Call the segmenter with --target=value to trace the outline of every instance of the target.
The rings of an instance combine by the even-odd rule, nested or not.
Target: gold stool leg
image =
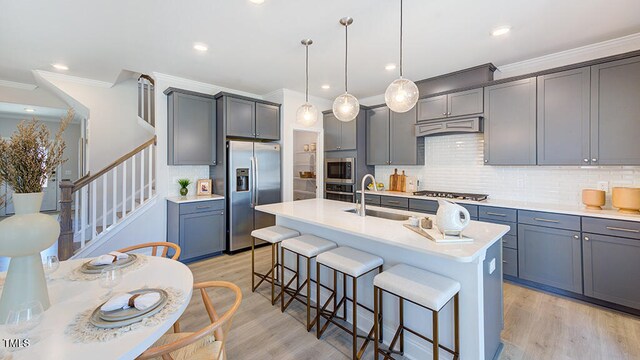
[[[399,318],[400,336],[400,351],[403,355],[404,351],[404,299],[400,297],[399,300],[399,314],[400,320]]]
[[[256,238],[252,237],[251,252],[251,268],[252,292],[255,292],[256,288],[255,287],[255,239]]]
[[[285,250],[281,245],[281,263],[282,261],[281,268],[281,277],[280,281],[281,287],[281,293],[280,297],[281,301],[281,312],[284,312],[285,292],[285,271],[284,250]]]
[[[275,263],[276,251],[277,244],[273,243],[271,246],[271,278],[271,301],[272,307],[275,303],[275,274],[277,271]]]
[[[379,330],[381,333],[382,324],[379,323],[379,295],[380,291],[378,287],[374,286],[374,360],[378,360],[379,356],[378,357],[379,345]]]
[[[353,360],[358,360],[357,353],[357,278],[353,277],[352,291],[353,291],[352,297],[353,301],[352,302],[352,320],[353,324],[352,345],[352,356]],[[345,275],[347,274],[342,274]]]
[[[310,283],[311,275],[310,273],[311,269],[311,259],[307,257],[307,265],[306,272],[307,270],[306,289],[306,303],[307,319],[307,323],[306,328],[308,332],[310,331],[311,327],[310,328],[311,320],[311,307],[310,303],[311,295],[311,281]]]
[[[438,312],[436,311],[432,311],[433,325],[433,359],[435,360],[439,359],[439,345],[438,324]]]
[[[380,309],[379,313],[379,320],[376,316],[380,324],[379,328],[380,333],[379,334],[380,339],[379,340],[381,344],[383,341],[383,297],[382,299],[383,293],[384,292],[380,291],[378,292],[379,296],[378,300]],[[379,274],[383,272],[383,267],[382,264],[379,268]]]
[[[316,261],[316,287],[317,291],[316,298],[317,302],[316,303],[317,308],[316,315],[316,335],[319,340],[320,338],[321,320],[322,318],[321,313],[322,309],[320,293],[320,287],[321,289],[320,280],[320,263]]]
[[[454,359],[458,359],[459,357],[460,352],[459,343],[459,334],[460,330],[459,327],[459,293],[457,293],[454,297],[454,350],[455,354],[454,355]]]

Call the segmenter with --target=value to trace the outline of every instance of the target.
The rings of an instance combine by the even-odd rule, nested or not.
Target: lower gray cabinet
[[[592,234],[583,234],[583,247],[584,295],[637,309],[640,309],[640,240],[622,238]]]
[[[186,262],[203,258],[209,255],[213,255],[224,251],[225,245],[225,227],[224,200],[212,200],[178,204],[171,202],[168,203],[168,227],[167,231],[168,235],[168,241],[178,244],[181,247],[182,253],[179,260]]]
[[[517,250],[507,248],[503,246],[503,271],[504,275],[515,277],[519,276],[518,275],[518,255]]]
[[[582,293],[582,260],[580,234],[579,232],[528,225],[518,224],[518,274],[520,278],[551,286],[576,293]]]

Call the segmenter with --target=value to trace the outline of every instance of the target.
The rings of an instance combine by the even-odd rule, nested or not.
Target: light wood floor
[[[640,319],[596,306],[507,283],[504,287],[505,303],[505,327],[502,336],[505,347],[500,359],[640,359]],[[229,360],[348,359],[350,355],[350,336],[331,326],[321,340],[317,340],[313,332],[307,333],[304,327],[305,311],[303,305],[293,304],[283,315],[277,306],[271,307],[269,300],[269,286],[263,285],[256,294],[251,292],[250,267],[250,253],[246,252],[232,256],[222,256],[191,264],[195,281],[220,280],[230,281],[240,286],[243,292],[243,302],[235,319],[227,347]],[[184,331],[194,330],[206,325],[208,320],[198,295],[192,302],[180,321]],[[269,248],[263,248],[258,251],[258,269],[267,268],[270,260]],[[230,301],[230,294],[216,293],[212,298],[216,306],[223,310]],[[366,352],[366,359],[373,359],[372,344]]]

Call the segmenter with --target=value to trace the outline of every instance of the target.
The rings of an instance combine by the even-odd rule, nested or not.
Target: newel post
[[[73,235],[72,210],[73,192],[74,183],[67,179],[63,179],[59,186],[61,191],[60,208],[60,216],[59,220],[61,229],[58,241],[58,256],[61,261],[69,259],[74,254]]]

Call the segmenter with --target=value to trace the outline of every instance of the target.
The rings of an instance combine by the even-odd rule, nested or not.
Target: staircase
[[[66,180],[60,182],[60,218],[61,231],[58,242],[58,256],[62,261],[74,257],[82,257],[83,251],[100,244],[102,239],[114,233],[115,229],[136,217],[156,199],[156,148],[157,140],[156,135],[95,174],[89,174],[73,182]],[[155,133],[154,94],[154,80],[145,74],[138,77],[138,122]]]

